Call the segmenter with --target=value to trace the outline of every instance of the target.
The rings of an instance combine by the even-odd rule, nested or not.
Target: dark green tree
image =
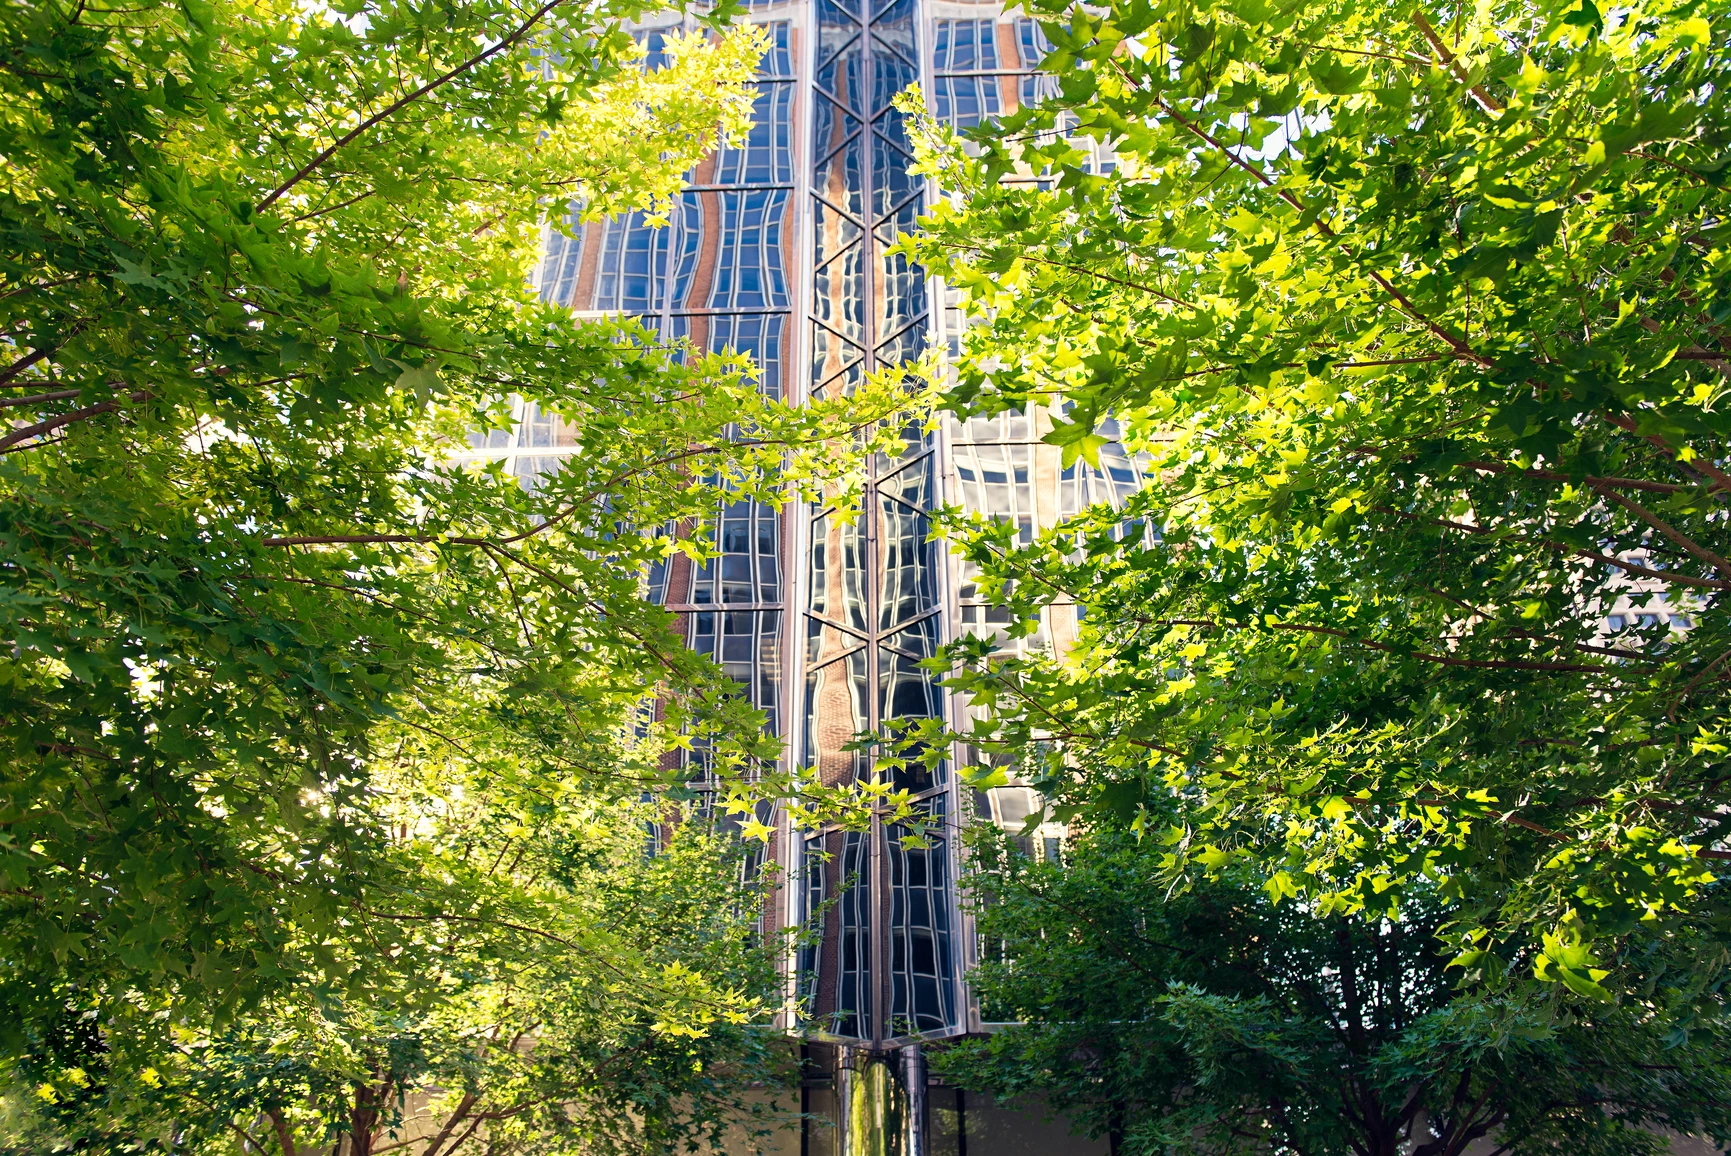
[[[777,1123],[770,1098],[791,1076],[792,1052],[771,1018],[780,994],[774,958],[759,932],[765,889],[739,884],[745,850],[736,838],[689,820],[667,834],[655,856],[644,855],[645,824],[667,815],[654,807],[594,810],[518,836],[515,891],[543,873],[541,910],[518,903],[508,923],[533,935],[463,935],[426,921],[418,972],[391,971],[360,996],[330,989],[311,1000],[287,991],[216,1027],[181,1021],[166,1039],[112,1016],[68,1015],[38,1035],[0,1093],[0,1151],[8,1154],[160,1152],[218,1156],[327,1156],[339,1141],[352,1156],[408,1147],[417,1156],[573,1156],[580,1153],[665,1153]],[[329,943],[333,964],[364,970],[369,943]]]
[[[1031,405],[1059,412],[1047,436],[1076,470],[1111,436],[1143,455],[1150,485],[1122,510],[1092,510],[1018,551],[1013,527],[956,523],[951,531],[1028,632],[1046,605],[1081,607],[1081,642],[1064,658],[995,662],[982,645],[952,651],[985,721],[973,741],[1008,754],[1045,743],[1040,780],[1065,815],[1124,801],[1157,816],[1172,793],[1191,804],[1159,830],[1176,877],[1252,858],[1284,896],[1304,896],[1316,912],[1395,913],[1414,889],[1460,905],[1453,937],[1467,964],[1497,941],[1527,941],[1538,976],[1605,999],[1606,962],[1635,928],[1675,918],[1723,928],[1720,874],[1731,855],[1731,774],[1727,774],[1731,583],[1725,391],[1731,372],[1731,199],[1724,166],[1731,137],[1731,29],[1715,5],[1673,0],[1602,9],[1590,0],[1529,0],[1418,8],[1348,1],[1127,0],[1090,7],[1035,0],[1052,52],[1053,96],[1007,116],[967,150],[934,125],[925,137],[926,164],[955,197],[938,206],[908,250],[966,294],[973,314],[949,403],[967,413]],[[1078,135],[1113,144],[1117,168],[1092,172]],[[1700,956],[1702,982],[1716,982],[1723,951]]]
[[[1037,1094],[1089,1133],[1111,1135],[1117,1153],[1290,1153],[1294,1156],[1457,1156],[1480,1139],[1498,1154],[1666,1152],[1662,1128],[1731,1140],[1731,1040],[1718,1019],[1719,993],[1704,1007],[1685,979],[1697,944],[1686,938],[1649,942],[1633,966],[1645,979],[1640,995],[1616,1005],[1581,1004],[1535,983],[1463,988],[1436,933],[1454,914],[1432,895],[1412,894],[1399,920],[1319,912],[1290,900],[1278,904],[1239,869],[1191,890],[1173,893],[1159,847],[1120,828],[1095,828],[1070,842],[1064,864],[1031,862],[1007,835],[988,828],[975,838],[974,897],[988,958],[971,976],[987,1016],[1017,1025],[943,1053],[938,1068],[965,1086],[1003,1096]]]

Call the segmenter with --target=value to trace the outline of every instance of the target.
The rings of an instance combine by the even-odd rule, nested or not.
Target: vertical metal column
[[[845,1072],[847,1091],[840,1156],[897,1156],[903,1136],[901,1116],[905,1103],[897,1078],[885,1059],[860,1049],[849,1048],[847,1060],[853,1067],[840,1069],[837,1080]]]
[[[835,1086],[837,1106],[837,1156],[852,1156],[853,1148],[851,1140],[853,1120],[853,1103],[855,1088],[863,1058],[859,1049],[849,1046],[842,1046],[837,1049],[837,1066],[835,1076]]]
[[[927,1156],[926,1133],[926,1115],[927,1087],[926,1068],[922,1045],[913,1042],[900,1048],[906,1097],[906,1118],[904,1123],[902,1156]]]

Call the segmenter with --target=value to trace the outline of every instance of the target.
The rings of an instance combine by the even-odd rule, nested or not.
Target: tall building
[[[578,311],[637,315],[667,338],[750,354],[761,368],[761,388],[792,401],[844,392],[866,375],[957,339],[958,316],[939,284],[888,251],[899,232],[910,231],[935,191],[914,175],[907,127],[892,98],[917,82],[937,115],[966,128],[1038,97],[1043,41],[1035,24],[989,3],[925,0],[769,0],[750,7],[771,38],[757,81],[756,124],[743,146],[718,150],[693,171],[666,227],[652,228],[638,215],[590,225],[574,239],[551,231],[537,285],[543,296]],[[1000,630],[965,569],[928,538],[933,508],[950,501],[1012,521],[1024,537],[1091,502],[1120,499],[1140,483],[1133,460],[1109,446],[1098,469],[1061,469],[1056,450],[1040,443],[1042,417],[1010,414],[908,434],[905,453],[873,462],[862,515],[852,520],[831,509],[734,503],[719,512],[719,558],[696,565],[681,556],[651,578],[651,594],[682,615],[691,645],[715,658],[747,689],[784,741],[784,757],[835,785],[871,776],[874,756],[851,747],[854,737],[893,720],[957,716],[962,710],[918,663],[957,635]],[[948,763],[931,772],[899,771],[898,783],[916,794],[928,837],[886,821],[863,831],[793,829],[783,817],[770,851],[786,870],[776,918],[814,931],[785,963],[790,996],[803,1008],[804,1108],[834,1127],[807,1127],[771,1149],[810,1156],[879,1156],[968,1151],[1067,1153],[1105,1151],[1040,1118],[929,1083],[922,1056],[930,1043],[990,1030],[965,980],[976,946],[956,888],[961,824],[988,819],[1021,829],[1034,801],[1024,786],[967,792]],[[563,431],[529,411],[516,430],[475,453],[508,458],[525,481],[556,465]],[[1063,646],[1074,615],[1059,607],[1035,637],[1001,645]],[[639,29],[652,60],[674,18]],[[1035,854],[1058,854],[1061,832],[1040,830],[1029,843]]]

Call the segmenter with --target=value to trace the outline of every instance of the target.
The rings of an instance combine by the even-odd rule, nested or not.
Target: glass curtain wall
[[[905,432],[903,453],[872,460],[862,509],[773,509],[742,500],[716,510],[715,557],[696,563],[678,556],[648,575],[649,596],[680,613],[690,645],[715,659],[766,713],[791,762],[830,784],[866,781],[881,771],[918,799],[919,830],[879,821],[866,830],[795,831],[783,821],[771,849],[789,880],[776,921],[804,922],[812,931],[787,964],[810,1036],[880,1046],[978,1029],[961,977],[976,952],[957,906],[957,824],[970,814],[1006,822],[1029,813],[1032,796],[963,798],[949,767],[887,771],[862,736],[906,721],[953,716],[967,705],[951,703],[919,663],[960,632],[996,635],[1004,625],[976,595],[973,579],[929,539],[932,509],[947,500],[1011,521],[1026,541],[1063,515],[1139,481],[1134,461],[1111,446],[1096,469],[1060,470],[1056,450],[1038,442],[1050,423],[1038,412]],[[872,372],[960,342],[960,316],[940,287],[888,250],[936,194],[914,175],[907,127],[892,98],[918,81],[934,114],[972,128],[1040,96],[1049,82],[1034,70],[1047,45],[1032,21],[1002,14],[997,5],[938,0],[774,0],[749,7],[772,41],[757,78],[756,123],[743,145],[719,149],[694,169],[664,228],[634,215],[573,230],[550,229],[536,286],[542,297],[584,313],[635,316],[664,340],[747,354],[759,367],[761,389],[791,401],[847,394]],[[473,457],[504,457],[528,483],[556,465],[567,432],[528,409],[516,430],[472,447]],[[1056,607],[1037,635],[1015,646],[1062,646],[1074,629],[1074,611]],[[653,64],[672,16],[664,26],[639,29]]]
[[[913,230],[925,203],[923,183],[912,176],[907,125],[892,99],[921,78],[921,11],[915,0],[813,0],[810,220],[812,283],[808,322],[809,386],[813,398],[849,392],[869,373],[919,356],[929,340],[928,284],[923,274],[887,251],[899,233]],[[901,455],[873,460],[862,510],[813,509],[806,527],[803,674],[799,759],[827,785],[866,780],[876,772],[872,751],[855,738],[903,720],[943,717],[943,696],[919,661],[933,654],[945,634],[943,557],[928,539],[940,472],[935,438],[910,428]],[[947,768],[895,772],[896,785],[915,792],[928,837],[876,820],[868,831],[809,832],[800,838],[798,917],[818,934],[797,960],[798,992],[817,1032],[841,1038],[880,1041],[961,1028],[957,949]]]

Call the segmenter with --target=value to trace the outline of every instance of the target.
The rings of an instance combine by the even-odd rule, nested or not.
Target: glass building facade
[[[742,146],[719,149],[695,168],[665,227],[651,228],[638,214],[590,225],[571,236],[550,228],[536,286],[543,297],[580,312],[635,315],[668,339],[751,356],[763,390],[794,402],[848,391],[870,373],[959,341],[961,318],[942,285],[887,250],[938,193],[913,174],[908,128],[892,99],[917,82],[936,115],[969,128],[1038,98],[1048,82],[1035,68],[1046,47],[1035,23],[996,6],[939,0],[759,0],[747,17],[767,29],[771,45],[757,76],[756,124]],[[788,760],[833,785],[872,777],[875,755],[854,738],[898,722],[965,713],[918,663],[961,633],[995,635],[1002,647],[1062,646],[1074,630],[1074,611],[1057,606],[1035,637],[1008,641],[994,609],[977,598],[971,574],[929,537],[933,509],[952,502],[1013,522],[1025,538],[1089,503],[1120,498],[1141,481],[1134,460],[1110,446],[1096,468],[1060,468],[1057,449],[1041,444],[1044,416],[1012,414],[906,433],[904,453],[872,461],[863,511],[732,503],[717,512],[718,557],[700,564],[679,556],[650,576],[650,595],[681,614],[690,644],[722,665],[768,715]],[[948,763],[893,774],[919,800],[920,832],[884,820],[865,830],[795,830],[783,816],[770,850],[784,870],[773,921],[809,930],[785,962],[788,992],[810,1062],[804,1108],[835,1127],[811,1127],[777,1151],[840,1155],[964,1151],[970,1135],[1017,1134],[1002,1110],[926,1084],[919,1049],[930,1042],[991,1029],[965,983],[977,949],[957,892],[959,825],[974,820],[1021,826],[1035,802],[1025,786],[966,792]],[[474,448],[475,456],[505,457],[526,483],[556,465],[562,433],[530,411],[515,432]],[[1034,854],[1057,854],[1062,832],[1045,829],[1029,837]],[[653,58],[669,22],[637,31]],[[1103,1151],[1079,1140],[1040,1151]]]

